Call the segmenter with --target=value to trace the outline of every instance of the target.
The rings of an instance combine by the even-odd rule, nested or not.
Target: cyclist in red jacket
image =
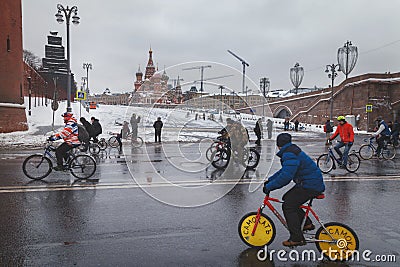
[[[343,162],[342,163],[339,167],[344,169],[347,164],[348,154],[350,149],[354,142],[354,134],[353,127],[351,124],[347,123],[344,116],[338,116],[337,119],[339,123],[336,130],[334,134],[327,139],[331,141],[337,137],[339,134],[341,139],[341,140],[334,148],[338,155],[339,155],[339,160]],[[343,153],[339,150],[344,146],[345,148],[343,152]]]

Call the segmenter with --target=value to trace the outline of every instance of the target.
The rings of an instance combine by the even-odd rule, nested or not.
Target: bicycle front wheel
[[[137,137],[136,140],[133,138],[131,139],[131,143],[132,147],[137,148],[141,147],[143,144],[143,139],[141,137]]]
[[[119,144],[116,137],[115,136],[111,136],[108,141],[108,145],[109,143],[110,147],[115,148],[119,147]]]
[[[219,149],[213,153],[212,158],[212,163],[211,161],[212,166],[213,166],[218,169],[222,169],[227,167],[229,163],[231,154],[230,150],[222,148],[223,149]]]
[[[318,250],[325,257],[333,261],[344,261],[352,258],[355,251],[358,251],[359,247],[359,240],[355,232],[348,226],[344,224],[335,222],[331,222],[326,224],[318,229],[315,235],[315,243]]]
[[[46,157],[43,157],[43,155],[31,155],[25,159],[22,165],[23,172],[28,178],[36,180],[40,180],[46,177],[51,173],[52,169],[52,164],[50,159]]]
[[[384,159],[394,159],[396,155],[396,148],[391,145],[386,145],[382,150],[382,155]]]
[[[247,160],[247,164],[246,168],[249,169],[253,169],[257,167],[260,159],[260,155],[259,152],[254,149],[250,149],[249,152],[248,158]]]
[[[272,243],[275,237],[276,233],[275,225],[271,219],[265,214],[261,213],[254,235],[252,235],[253,230],[256,222],[257,212],[250,212],[242,217],[238,225],[238,232],[241,239],[245,244],[251,247],[259,248],[263,247]]]
[[[317,160],[317,165],[321,171],[321,172],[326,174],[330,172],[333,168],[334,164],[334,161],[332,157],[328,154],[322,154]]]
[[[215,142],[206,150],[206,157],[208,161],[211,161],[212,159],[213,151],[214,153],[217,149],[219,147],[217,146],[218,144],[219,143]]]
[[[87,155],[78,155],[72,159],[69,165],[69,167],[71,174],[75,177],[79,179],[87,179],[91,177],[95,172],[97,167],[95,161],[91,156]]]
[[[358,156],[357,155],[353,153],[354,154],[350,154],[349,153],[346,167],[347,171],[348,171],[352,173],[356,172],[359,168],[360,164],[360,160]]]
[[[374,153],[374,149],[371,145],[367,144],[365,144],[361,146],[359,150],[359,154],[362,159],[367,160],[371,159]]]

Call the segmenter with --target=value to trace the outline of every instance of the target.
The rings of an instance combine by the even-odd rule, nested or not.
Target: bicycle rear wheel
[[[252,148],[253,149],[250,149],[248,153],[249,153],[248,156],[246,169],[253,169],[257,167],[260,159],[260,155],[259,152]]]
[[[395,158],[396,154],[396,148],[391,145],[386,145],[382,150],[382,155],[384,159],[391,159]]]
[[[78,155],[73,158],[70,163],[69,166],[70,171],[73,176],[79,179],[87,179],[91,177],[95,172],[97,167],[95,161],[91,156],[87,155]]]
[[[360,160],[358,156],[357,155],[353,153],[354,154],[350,154],[349,153],[346,167],[347,171],[348,171],[352,173],[356,172],[359,168],[360,164]]]
[[[143,144],[143,139],[141,137],[137,137],[136,140],[133,138],[131,139],[131,143],[132,147],[137,148],[141,147]]]
[[[108,141],[108,145],[109,143],[110,147],[115,148],[119,147],[119,144],[116,137],[115,136],[111,136]]]
[[[248,246],[257,248],[261,248],[272,243],[275,237],[276,233],[275,225],[271,219],[265,214],[261,213],[255,233],[252,236],[252,232],[255,225],[256,220],[257,212],[250,212],[242,217],[238,225],[238,232],[241,239]]]
[[[367,144],[365,144],[360,147],[359,152],[360,157],[365,160],[371,159],[374,153],[374,149],[371,145]]]
[[[330,172],[333,168],[334,164],[334,159],[328,154],[322,154],[317,160],[317,165],[321,171],[321,172],[326,174]]]
[[[28,178],[36,180],[40,180],[46,177],[51,173],[52,169],[52,164],[51,160],[46,157],[43,157],[43,155],[31,155],[25,159],[22,165],[23,172]]]
[[[104,138],[101,138],[99,142],[98,143],[100,150],[104,150],[106,149],[108,145]]]
[[[344,261],[352,258],[355,251],[358,251],[359,247],[359,240],[355,232],[348,226],[344,224],[335,222],[329,222],[331,223],[324,224],[325,228],[321,227],[318,229],[315,235],[315,243],[318,250],[325,257],[333,261]]]
[[[231,153],[229,149],[219,148],[221,149],[219,149],[213,153],[212,158],[212,163],[211,161],[212,166],[213,166],[218,169],[222,169],[227,167],[229,163],[230,159]]]
[[[96,143],[91,143],[89,146],[89,150],[91,154],[96,155],[98,155],[100,151],[100,146]]]

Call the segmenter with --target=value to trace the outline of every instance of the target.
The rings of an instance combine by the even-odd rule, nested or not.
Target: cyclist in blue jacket
[[[289,240],[283,242],[283,246],[298,246],[306,244],[301,227],[302,221],[306,213],[299,207],[304,203],[322,193],[325,189],[322,175],[320,170],[312,159],[296,145],[291,143],[292,136],[287,133],[283,133],[277,136],[277,145],[280,150],[277,155],[281,160],[282,168],[270,177],[268,179],[263,188],[264,193],[269,194],[269,192],[283,187],[288,185],[292,180],[296,185],[283,195],[283,203],[282,208],[288,227],[290,234]],[[307,216],[303,230],[313,230],[315,227]]]

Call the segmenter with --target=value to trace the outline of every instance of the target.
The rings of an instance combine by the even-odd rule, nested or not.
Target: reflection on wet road
[[[279,161],[273,156],[275,149],[273,142],[263,141],[261,162],[256,170],[246,172],[238,165],[226,171],[218,171],[203,162],[198,144],[166,144],[162,146],[150,144],[138,150],[125,150],[123,155],[111,150],[104,156],[98,159],[99,168],[93,180],[85,182],[75,180],[67,173],[53,173],[43,181],[32,182],[22,174],[21,164],[25,156],[35,151],[7,151],[0,154],[0,201],[2,205],[0,212],[1,265],[36,266],[107,266],[112,265],[161,266],[398,266],[398,263],[367,262],[331,263],[325,260],[313,262],[282,262],[275,258],[273,262],[260,262],[257,258],[257,250],[249,248],[239,239],[237,225],[243,214],[257,210],[263,198],[263,194],[257,187],[269,173],[269,167],[272,172],[279,168]],[[374,255],[395,255],[398,262],[400,250],[400,231],[398,225],[400,217],[397,211],[400,204],[398,193],[400,189],[399,160],[389,161],[363,161],[359,173],[349,174],[343,170],[335,170],[325,177],[327,187],[325,200],[316,200],[313,206],[324,222],[337,221],[351,226],[358,234],[360,241],[360,250],[371,250]],[[324,152],[323,137],[304,140],[297,136],[297,143],[314,158]],[[164,197],[173,202],[181,199],[214,200],[194,208],[185,208],[167,205],[157,199]],[[291,251],[280,244],[289,237],[286,230],[274,219],[277,229],[275,240],[269,249]],[[312,249],[317,252],[314,244],[308,244],[298,250]],[[272,193],[274,197],[281,197],[287,188]],[[175,187],[185,188],[176,195]]]

